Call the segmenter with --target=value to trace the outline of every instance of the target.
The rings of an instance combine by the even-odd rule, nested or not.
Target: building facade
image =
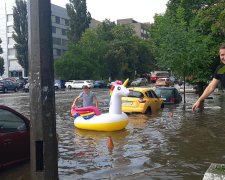
[[[135,30],[136,35],[142,39],[147,39],[148,37],[148,32],[147,30],[149,25],[146,23],[141,23],[136,21],[131,18],[126,18],[128,19],[118,19],[117,22],[118,25],[131,25],[131,27],[133,27],[134,32]]]
[[[4,63],[5,73],[4,71],[3,77],[24,77],[24,70],[22,67],[18,62],[18,61],[16,57],[16,51],[14,47],[15,42],[12,37],[13,31],[14,31],[13,26],[13,6],[15,6],[15,0],[1,0],[0,7],[0,37],[2,41],[1,46],[3,50],[3,54],[0,55],[4,58]],[[69,17],[68,17],[66,9],[56,5],[52,4],[51,6],[52,16],[52,26],[53,48],[53,54],[54,60],[62,55],[63,55],[67,48],[67,41],[68,43],[67,35],[67,30],[69,27]]]

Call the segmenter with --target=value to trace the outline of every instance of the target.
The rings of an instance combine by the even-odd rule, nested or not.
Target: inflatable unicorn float
[[[76,128],[82,129],[100,131],[115,131],[124,129],[127,126],[128,122],[128,116],[124,113],[122,111],[122,99],[121,101],[122,96],[126,96],[129,94],[129,90],[126,87],[127,84],[129,79],[127,79],[122,85],[116,84],[111,87],[111,89],[113,89],[111,96],[110,102],[109,111],[108,113],[101,114],[98,108],[90,106],[88,107],[79,108],[73,107],[71,109],[71,113],[74,118],[74,124]]]

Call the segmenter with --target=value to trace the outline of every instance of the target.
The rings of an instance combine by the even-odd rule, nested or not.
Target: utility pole
[[[30,103],[31,137],[31,178],[34,180],[54,180],[58,179],[58,151],[56,135],[56,126],[55,103],[54,78],[52,41],[51,18],[51,5],[50,0],[28,0],[28,45],[30,77]]]

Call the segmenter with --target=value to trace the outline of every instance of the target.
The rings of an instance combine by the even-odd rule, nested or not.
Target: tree
[[[88,28],[91,21],[91,14],[88,12],[87,11],[86,0],[70,0],[70,3],[66,5],[67,12],[70,19],[70,28],[68,32],[68,39],[72,41],[77,42],[81,37],[83,32]]]
[[[55,69],[58,76],[63,76],[67,79],[80,79],[88,76],[88,79],[108,79],[109,76],[113,79],[125,79],[128,77],[132,79],[135,75],[135,70],[140,74],[148,72],[152,68],[149,66],[153,65],[153,58],[152,54],[151,47],[148,42],[137,37],[131,26],[123,25],[117,25],[113,23],[106,19],[103,23],[96,28],[86,30],[83,34],[80,40],[76,43],[70,43],[68,50],[65,54],[60,60],[55,62]]]
[[[4,60],[1,56],[0,58],[0,75],[1,77],[4,73]],[[0,38],[0,54],[4,53],[3,52],[3,51],[1,47],[2,40]]]
[[[28,31],[27,8],[27,4],[25,0],[15,0],[16,6],[13,7],[13,11],[14,25],[13,27],[15,32],[12,36],[16,43],[15,42],[14,48],[16,49],[17,53],[16,57],[17,57],[19,63],[24,69],[24,75],[27,76],[28,76],[29,69],[28,54]]]

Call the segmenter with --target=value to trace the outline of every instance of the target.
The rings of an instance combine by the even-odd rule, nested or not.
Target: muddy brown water
[[[176,105],[166,105],[164,109],[158,113],[149,115],[137,114],[129,114],[129,123],[125,130],[113,132],[99,132],[76,129],[73,124],[73,119],[70,114],[70,107],[74,97],[79,94],[80,90],[74,90],[70,91],[56,91],[56,108],[57,132],[59,137],[58,146],[59,151],[58,166],[59,179],[65,180],[80,179],[165,179],[175,179],[200,180],[211,163],[225,163],[225,135],[224,131],[225,123],[224,113],[225,105],[225,96],[222,94],[218,95],[216,94],[212,95],[212,99],[207,99],[205,103],[206,109],[202,112],[191,113],[191,107],[198,95],[193,94],[186,94],[187,102],[184,109],[183,103]],[[29,93],[19,93],[0,94],[0,103],[11,107],[29,117]],[[24,163],[13,168],[0,172],[0,179],[11,179],[26,180],[30,179],[29,167],[29,163]],[[102,112],[108,112],[109,98],[108,90],[94,89],[98,96],[100,108]],[[113,142],[114,147],[108,148],[109,137],[111,137]]]

